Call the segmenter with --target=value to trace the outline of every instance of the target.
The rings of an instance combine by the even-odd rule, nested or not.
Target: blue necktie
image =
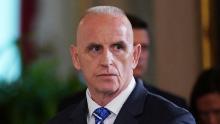
[[[93,113],[93,114],[95,118],[95,124],[103,124],[104,120],[111,114],[109,110],[103,107],[99,107],[101,108],[97,108]]]

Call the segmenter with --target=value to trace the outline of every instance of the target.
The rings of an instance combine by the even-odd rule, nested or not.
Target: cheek
[[[96,67],[96,63],[95,65],[97,59],[92,59],[88,57],[84,56],[82,56],[79,61],[80,61],[80,64],[82,72],[86,75],[84,76],[87,76],[91,75],[94,71]]]
[[[131,56],[126,55],[128,56],[122,56],[120,60],[120,66],[122,71],[123,69],[123,74],[127,74],[129,70],[130,71],[133,70],[132,67],[133,61],[132,63],[133,57]]]

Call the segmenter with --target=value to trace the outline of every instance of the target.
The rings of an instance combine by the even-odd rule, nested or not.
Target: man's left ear
[[[134,46],[133,57],[133,62],[132,67],[133,69],[137,66],[138,62],[141,52],[141,46],[142,45],[138,44]]]
[[[70,51],[72,58],[72,62],[74,66],[77,70],[80,70],[81,69],[79,60],[78,55],[78,51],[76,46],[72,45],[71,44]]]

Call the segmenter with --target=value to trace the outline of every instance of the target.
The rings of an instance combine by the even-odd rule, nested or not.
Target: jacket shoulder
[[[67,107],[63,110],[57,113],[56,116],[51,119],[46,123],[48,124],[70,124],[75,123],[82,124],[86,124],[86,114],[88,110],[86,107],[87,106],[86,101],[86,99],[84,99],[80,102],[75,104],[73,104]]]
[[[188,107],[184,98],[181,97],[166,91],[160,89],[154,86],[147,84],[149,83],[144,82],[144,85],[147,90],[155,94],[157,94],[171,101],[177,105],[186,109],[188,109]]]
[[[145,102],[144,112],[143,116],[147,117],[148,121],[153,123],[160,124],[160,123],[167,124],[174,124],[178,122],[179,123],[181,122],[185,124],[195,124],[195,121],[193,117],[190,112],[185,109],[180,107],[166,99],[158,95],[148,92],[146,95],[147,98]]]
[[[69,120],[70,114],[71,116],[72,111],[74,111],[77,105],[75,104],[72,105],[57,113],[56,116],[55,116],[48,121],[47,124],[56,124],[67,123],[66,120]]]

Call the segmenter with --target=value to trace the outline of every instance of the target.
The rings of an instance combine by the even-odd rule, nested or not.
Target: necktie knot
[[[93,113],[93,114],[95,117],[95,124],[103,124],[103,122],[111,113],[107,108],[101,107],[99,108],[97,108]]]

